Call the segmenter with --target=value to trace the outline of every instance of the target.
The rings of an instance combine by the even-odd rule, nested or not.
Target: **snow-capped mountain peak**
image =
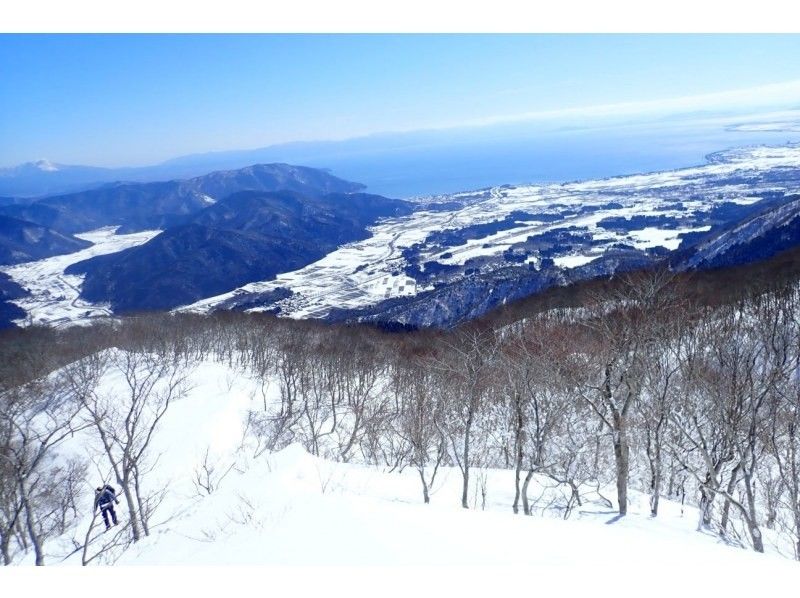
[[[39,159],[31,164],[43,172],[54,172],[60,170],[60,166],[46,159]]]

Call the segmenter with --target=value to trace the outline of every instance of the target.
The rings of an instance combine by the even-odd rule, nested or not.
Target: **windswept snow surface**
[[[27,318],[16,322],[21,325],[32,324],[55,325],[80,322],[96,317],[111,315],[109,306],[87,302],[79,299],[80,289],[84,277],[80,275],[65,275],[64,270],[70,265],[95,256],[117,252],[145,243],[161,232],[157,230],[121,235],[114,234],[118,227],[105,227],[97,230],[74,235],[79,238],[92,242],[92,246],[71,254],[55,256],[41,260],[0,268],[21,286],[30,292],[30,296],[11,301],[27,312]]]
[[[759,201],[758,191],[797,191],[793,172],[800,167],[800,145],[739,148],[711,155],[705,165],[674,170],[560,184],[508,186],[419,199],[420,210],[409,216],[385,219],[371,229],[371,238],[345,245],[312,264],[269,281],[251,283],[224,294],[202,300],[179,310],[206,312],[226,302],[284,288],[291,290],[293,295],[266,308],[279,308],[281,315],[299,318],[323,317],[335,308],[354,309],[372,305],[383,299],[414,295],[433,288],[433,284],[422,284],[405,275],[409,260],[404,251],[415,250],[415,264],[423,270],[425,262],[462,266],[472,259],[476,268],[493,267],[491,261],[481,264],[480,260],[496,260],[514,245],[557,232],[591,239],[591,245],[576,252],[572,247],[555,247],[553,259],[558,266],[569,269],[589,263],[617,244],[625,244],[644,250],[660,247],[675,250],[685,234],[710,230],[703,216],[722,203],[750,204]],[[446,245],[432,241],[436,234],[504,221],[512,217],[515,225],[469,236],[463,243]],[[660,224],[629,232],[604,224],[602,220],[638,217],[654,217]],[[538,263],[537,249],[532,249],[525,262]]]
[[[616,596],[639,596],[643,588],[625,583],[629,571],[660,585],[688,591],[703,588],[735,592],[754,579],[760,589],[800,582],[800,565],[777,554],[769,539],[767,556],[722,544],[718,538],[695,531],[697,512],[664,499],[658,519],[649,518],[646,497],[634,491],[629,515],[622,520],[594,494],[566,522],[539,502],[533,517],[512,514],[513,471],[486,470],[487,499],[484,511],[474,484],[470,491],[470,511],[460,508],[460,472],[451,468],[442,469],[432,490],[432,504],[423,505],[417,472],[411,468],[390,472],[387,468],[337,463],[310,455],[296,443],[276,453],[254,456],[254,447],[243,434],[246,412],[278,399],[276,384],[265,388],[242,373],[214,361],[204,361],[192,368],[187,396],[171,405],[155,436],[151,461],[155,469],[144,477],[147,490],[167,489],[165,499],[155,514],[152,535],[115,557],[118,565],[201,565],[425,566],[514,567],[527,583],[538,583],[535,574],[563,580],[569,590],[570,577],[592,569],[599,571],[598,588],[622,586]],[[81,503],[82,517],[72,533],[46,543],[47,563],[80,565],[80,554],[64,557],[74,550],[73,540],[81,542],[91,522],[92,486],[88,483]],[[62,447],[62,456],[77,455],[90,458],[102,472],[107,468],[96,440],[84,430]],[[198,491],[192,479],[207,453],[218,474],[228,471],[211,494]],[[126,392],[122,373],[111,368],[102,380],[97,392],[111,397]],[[542,479],[533,480],[530,497],[554,492]],[[124,504],[117,509],[123,526],[127,520]]]

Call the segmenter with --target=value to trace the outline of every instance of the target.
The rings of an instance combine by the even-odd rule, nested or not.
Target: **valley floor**
[[[87,302],[80,298],[80,289],[85,276],[64,274],[68,266],[93,257],[113,253],[145,243],[162,231],[145,231],[121,235],[114,234],[118,227],[106,227],[75,236],[92,243],[90,247],[71,254],[59,255],[33,262],[29,262],[0,268],[18,284],[27,290],[31,295],[15,300],[16,304],[28,313],[27,319],[15,322],[20,325],[32,324],[57,326],[74,322],[86,322],[93,318],[111,315],[109,306]]]

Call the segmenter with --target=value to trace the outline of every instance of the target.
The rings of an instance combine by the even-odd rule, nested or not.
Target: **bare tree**
[[[339,342],[332,351],[332,359],[327,368],[331,400],[331,431],[336,437],[338,458],[345,462],[349,461],[355,449],[361,442],[371,421],[379,417],[381,410],[373,410],[377,403],[375,395],[383,369],[379,361],[380,356],[376,348],[352,335]]]
[[[149,452],[155,432],[172,402],[182,397],[187,390],[185,368],[178,361],[165,359],[154,354],[125,351],[114,351],[107,355],[97,355],[76,364],[69,369],[72,389],[81,406],[82,417],[96,432],[114,479],[121,488],[125,499],[134,542],[150,534],[149,523],[154,509],[160,500],[160,493],[146,493],[143,487],[143,477],[152,465],[148,463]],[[126,391],[119,394],[103,391],[97,387],[100,378],[107,372],[121,377]]]
[[[194,469],[193,482],[196,491],[199,496],[204,496],[213,494],[219,487],[221,483],[234,468],[235,462],[229,463],[227,467],[221,465],[219,461],[211,458],[210,453],[210,448],[206,448],[201,463]]]
[[[470,468],[473,463],[471,452],[473,440],[473,428],[486,405],[487,395],[490,389],[489,378],[492,374],[492,364],[497,351],[497,342],[493,331],[470,327],[456,332],[451,340],[443,340],[440,354],[431,361],[431,366],[441,374],[443,397],[446,406],[442,411],[442,429],[446,436],[451,457],[462,473],[462,494],[461,503],[463,508],[468,508]]]
[[[65,531],[76,515],[74,504],[77,481],[84,473],[79,461],[60,463],[54,459],[57,447],[82,428],[77,419],[79,408],[62,389],[56,376],[0,391],[0,430],[2,434],[0,456],[3,462],[4,485],[0,541],[5,565],[11,563],[10,541],[16,535],[19,539],[23,530],[28,539],[22,542],[23,548],[32,547],[36,565],[45,565],[44,543],[49,536]]]
[[[685,314],[676,310],[665,313],[653,314],[654,326],[652,341],[643,348],[642,388],[635,404],[638,412],[644,437],[645,453],[649,467],[650,512],[653,517],[658,516],[659,500],[662,493],[665,455],[665,437],[669,432],[669,418],[677,396],[686,390],[682,387],[681,368],[685,358],[685,339],[687,328],[690,324]]]
[[[502,347],[499,371],[508,414],[512,422],[512,428],[515,478],[515,496],[512,506],[513,513],[518,513],[521,499],[525,515],[529,515],[528,487],[535,473],[548,473],[550,464],[551,452],[555,444],[554,434],[566,423],[564,419],[569,403],[560,370],[564,339],[560,323],[544,318],[527,321],[524,326],[507,331]],[[522,469],[528,469],[524,481],[520,485]]]
[[[764,453],[769,402],[777,381],[781,378],[786,358],[786,351],[777,335],[778,327],[774,313],[763,312],[756,302],[742,302],[716,311],[702,323],[691,361],[691,380],[697,392],[686,399],[670,418],[683,445],[673,452],[699,484],[701,517],[698,527],[711,527],[714,500],[719,495],[724,501],[720,530],[724,535],[727,531],[732,506],[746,525],[754,549],[760,552],[764,549],[754,485],[758,462]],[[740,499],[734,492],[740,483],[743,487],[744,499]]]
[[[782,296],[784,307],[791,316],[786,320],[786,327],[789,333],[789,344],[790,350],[784,375],[775,385],[775,400],[771,416],[770,437],[770,447],[785,493],[782,504],[789,516],[788,527],[791,531],[796,559],[800,561],[800,290],[794,289]]]
[[[653,316],[671,307],[673,296],[668,290],[673,278],[671,273],[661,270],[625,276],[618,288],[611,292],[595,295],[584,325],[589,333],[580,339],[581,347],[569,369],[574,376],[573,385],[608,430],[612,442],[615,460],[617,497],[619,513],[624,516],[627,512],[627,497],[630,466],[630,439],[631,411],[641,392],[645,349],[654,340]]]
[[[446,457],[447,449],[445,438],[438,420],[441,416],[441,396],[437,391],[437,373],[425,368],[422,364],[411,362],[397,367],[394,371],[394,383],[397,388],[401,398],[397,427],[397,433],[410,445],[409,462],[417,470],[421,483],[424,503],[430,503],[430,489],[433,485],[440,466]]]

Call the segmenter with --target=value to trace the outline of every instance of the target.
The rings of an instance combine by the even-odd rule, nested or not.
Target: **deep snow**
[[[459,507],[460,475],[457,469],[442,469],[432,490],[432,504],[424,506],[416,470],[394,472],[356,464],[335,463],[310,455],[299,444],[255,458],[243,434],[245,413],[263,402],[260,384],[226,365],[207,360],[192,368],[188,395],[171,406],[155,437],[153,456],[159,456],[145,483],[152,488],[167,487],[167,497],[157,512],[152,535],[116,557],[120,565],[251,565],[457,567],[511,567],[532,584],[563,579],[567,589],[580,587],[611,590],[617,578],[624,582],[623,595],[641,594],[640,580],[657,580],[659,588],[693,589],[706,588],[738,594],[748,583],[762,589],[800,582],[800,564],[778,555],[771,545],[766,556],[723,544],[718,538],[696,531],[696,510],[663,499],[659,518],[648,517],[647,497],[634,491],[629,515],[622,519],[598,500],[585,503],[566,521],[541,508],[531,517],[512,514],[513,472],[504,470],[486,471],[487,504],[483,511],[474,486],[469,511]],[[48,564],[80,564],[79,554],[62,560],[74,548],[73,539],[81,541],[90,522],[94,480],[88,481],[81,520],[72,533],[47,543]],[[198,493],[192,479],[207,450],[219,473],[231,469],[211,494]],[[102,466],[99,448],[89,432],[81,432],[61,448],[63,454],[83,454]],[[122,374],[109,370],[98,390],[112,397],[124,392]],[[529,492],[535,498],[545,489],[539,482]],[[275,398],[276,386],[267,389],[267,399]],[[118,509],[123,523],[127,520],[123,505]],[[578,571],[596,577],[574,577]]]

